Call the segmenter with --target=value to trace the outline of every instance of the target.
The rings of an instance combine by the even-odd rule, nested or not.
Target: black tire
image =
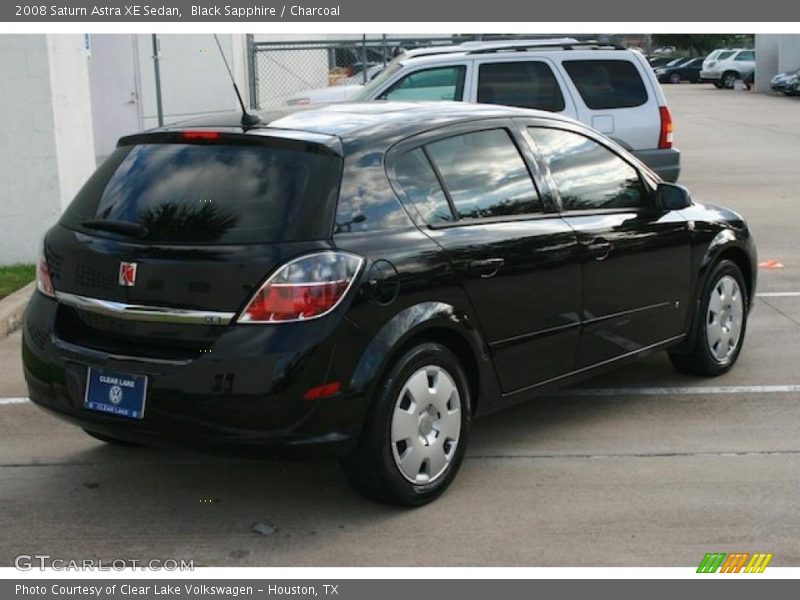
[[[723,74],[720,80],[721,86],[725,89],[733,89],[736,81],[739,77],[738,73],[730,71]]]
[[[367,498],[380,502],[411,507],[420,506],[432,501],[444,492],[456,476],[467,448],[471,415],[471,393],[463,367],[452,352],[440,344],[427,342],[414,347],[403,353],[393,364],[380,383],[356,450],[349,456],[341,460],[343,472],[353,489]],[[393,414],[402,401],[400,395],[407,382],[422,369],[431,365],[442,370],[451,377],[451,385],[455,384],[460,401],[460,430],[453,455],[439,476],[429,483],[413,483],[403,475],[395,459],[393,445],[391,438]]]
[[[745,339],[749,304],[750,300],[747,295],[747,289],[740,269],[735,263],[729,260],[722,260],[712,269],[702,290],[703,295],[699,304],[698,311],[693,320],[693,328],[690,333],[691,347],[683,349],[679,352],[673,352],[669,354],[672,363],[678,370],[689,374],[708,377],[714,377],[722,374],[731,369],[736,362],[742,349]],[[709,307],[712,297],[712,293],[725,277],[732,277],[738,285],[741,294],[743,307],[739,335],[735,348],[729,356],[722,360],[715,356],[709,347],[708,334],[708,321]]]
[[[722,85],[721,81],[716,81],[712,84],[718,89],[722,89],[723,87],[723,83]]]
[[[83,431],[91,437],[108,444],[123,447],[140,447],[141,444],[120,439],[83,429],[85,430]]]
[[[681,76],[677,73],[672,73],[669,78],[669,82],[672,84],[680,84],[681,82]]]

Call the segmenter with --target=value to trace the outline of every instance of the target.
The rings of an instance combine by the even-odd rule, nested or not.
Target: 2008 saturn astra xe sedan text
[[[244,129],[236,118],[198,121],[127,137],[90,178],[58,222],[44,237],[37,289],[27,311],[22,342],[25,372],[31,400],[106,442],[175,444],[208,449],[290,451],[339,456],[349,482],[369,498],[417,506],[436,498],[452,482],[464,458],[472,418],[664,349],[679,370],[711,377],[730,369],[741,351],[756,278],[755,247],[743,218],[726,209],[693,202],[684,188],[665,183],[623,149],[579,123],[548,113],[490,105],[379,102],[341,105],[284,115]]]

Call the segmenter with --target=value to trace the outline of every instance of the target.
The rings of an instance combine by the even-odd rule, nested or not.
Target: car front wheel
[[[357,448],[353,454],[341,461],[345,476],[356,491],[373,500],[408,506],[418,506],[434,500],[450,485],[460,467],[467,445],[471,409],[470,392],[465,373],[457,358],[444,346],[434,343],[424,343],[409,350],[397,359],[380,385]]]
[[[723,260],[712,271],[705,286],[698,313],[694,320],[694,328],[691,333],[692,345],[688,353],[671,353],[670,357],[675,367],[684,372],[704,376],[717,376],[729,370],[735,363],[741,351],[746,330],[749,300],[741,271],[733,261]]]

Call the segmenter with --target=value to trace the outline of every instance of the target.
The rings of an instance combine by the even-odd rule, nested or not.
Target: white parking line
[[[764,292],[762,293],[757,293],[755,297],[800,297],[800,292]]]
[[[29,402],[29,398],[23,397],[12,397],[10,398],[0,398],[0,406],[5,405],[9,405],[20,404]]]
[[[744,385],[742,386],[703,386],[681,387],[639,387],[617,388],[582,388],[570,389],[562,391],[557,395],[576,396],[626,396],[649,395],[695,395],[746,394],[769,394],[800,393],[800,385]]]

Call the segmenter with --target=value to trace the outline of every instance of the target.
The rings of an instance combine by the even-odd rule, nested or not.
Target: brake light
[[[55,297],[55,292],[50,273],[46,260],[43,249],[40,252],[37,263],[36,274],[36,279],[37,289],[46,296],[53,298]]]
[[[220,133],[215,131],[185,131],[181,133],[181,137],[186,140],[204,140],[209,141],[218,140],[220,136]]]
[[[669,109],[665,106],[659,107],[661,125],[658,149],[668,149],[672,147],[673,141],[673,125],[671,115]]]
[[[348,253],[333,251],[327,251],[299,257],[284,265],[271,275],[253,296],[238,318],[238,323],[281,323],[306,320],[320,317],[330,312],[338,306],[353,283],[363,262],[362,258]]]

